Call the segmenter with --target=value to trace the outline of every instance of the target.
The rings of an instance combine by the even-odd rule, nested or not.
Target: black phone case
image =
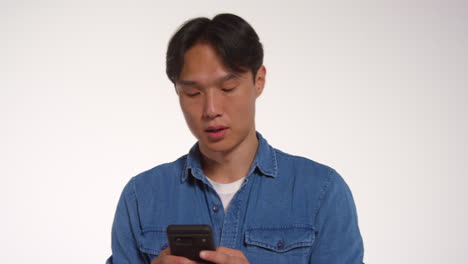
[[[182,256],[187,258],[193,260],[203,263],[211,264],[213,263],[202,260],[199,256],[199,252],[202,250],[216,250],[214,243],[212,230],[210,225],[169,225],[166,230],[168,240],[170,249],[172,255],[178,256]]]

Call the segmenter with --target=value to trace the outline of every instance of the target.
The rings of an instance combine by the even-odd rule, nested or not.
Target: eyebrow
[[[229,73],[219,78],[214,82],[217,83],[221,83],[229,80],[234,79],[238,77],[238,74],[233,73]],[[182,80],[180,79],[176,81],[178,83],[185,86],[199,86],[199,83],[195,81],[189,80]]]

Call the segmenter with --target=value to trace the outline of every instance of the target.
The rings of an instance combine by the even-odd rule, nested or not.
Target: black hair
[[[192,19],[185,22],[172,37],[169,42],[166,57],[166,73],[168,77],[174,84],[179,77],[184,61],[184,55],[193,45],[199,42],[204,42],[210,44],[215,50],[225,66],[229,69],[235,72],[240,73],[251,71],[254,78],[256,73],[263,63],[263,48],[258,36],[252,27],[245,20],[238,16],[231,14],[218,14],[212,19],[201,17]]]

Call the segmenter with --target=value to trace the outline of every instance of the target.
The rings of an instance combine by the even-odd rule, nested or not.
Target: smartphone
[[[170,249],[172,255],[178,256],[182,256],[195,261],[211,264],[212,263],[201,259],[199,256],[200,251],[205,250],[216,250],[214,243],[213,234],[211,226],[207,225],[169,225],[166,230],[168,240]]]

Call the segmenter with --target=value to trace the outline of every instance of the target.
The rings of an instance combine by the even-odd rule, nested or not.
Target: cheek
[[[184,103],[181,99],[180,105],[185,119],[189,126],[191,127],[195,125],[196,116],[195,115],[196,112],[193,106],[193,105],[188,104]]]
[[[243,100],[238,100],[234,108],[235,108],[234,113],[236,116],[238,121],[244,123],[250,123],[254,117],[255,109],[255,98],[249,97],[245,98],[241,99]]]

